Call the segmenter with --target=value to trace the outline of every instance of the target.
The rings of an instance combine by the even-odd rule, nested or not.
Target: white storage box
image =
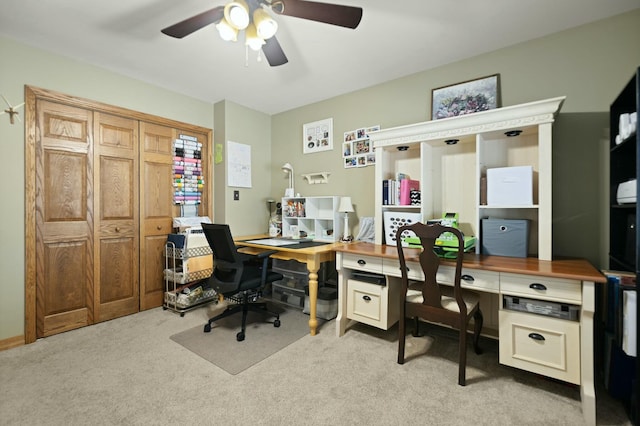
[[[410,213],[390,211],[383,212],[384,222],[384,226],[385,240],[387,245],[396,246],[396,233],[398,228],[402,226],[415,224],[422,221],[422,217],[420,213]],[[402,237],[415,237],[414,232],[405,232]],[[407,246],[407,244],[403,242],[403,247]]]
[[[633,179],[626,182],[620,183],[617,188],[616,199],[619,204],[632,203],[636,203],[637,179]]]
[[[533,205],[533,170],[532,166],[518,166],[516,167],[508,167],[487,169],[487,203],[489,206],[496,205],[518,205],[529,206]]]

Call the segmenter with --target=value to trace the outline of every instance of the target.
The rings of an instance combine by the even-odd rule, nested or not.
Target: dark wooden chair
[[[464,247],[463,234],[457,229],[438,224],[430,225],[416,223],[412,225],[402,226],[397,230],[396,241],[402,276],[402,288],[400,297],[398,363],[403,365],[405,357],[406,318],[413,318],[415,322],[413,336],[419,336],[419,319],[450,326],[459,330],[459,365],[458,384],[462,386],[466,385],[466,342],[467,330],[470,319],[474,317],[474,330],[473,345],[476,353],[481,354],[478,342],[483,320],[478,295],[460,288]],[[436,240],[443,232],[450,232],[458,241],[458,249],[455,261],[455,278],[453,287],[437,283],[436,275],[440,264],[440,259],[434,250]],[[419,256],[419,262],[424,274],[424,281],[409,280],[404,250],[402,246],[402,233],[406,231],[413,231],[419,239],[423,248]]]

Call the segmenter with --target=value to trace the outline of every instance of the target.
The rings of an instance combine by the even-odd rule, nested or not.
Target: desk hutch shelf
[[[530,231],[528,255],[544,260],[552,260],[551,190],[552,124],[566,97],[549,99],[486,111],[473,114],[385,129],[371,133],[370,138],[375,147],[376,159],[375,184],[375,220],[377,244],[388,244],[384,232],[384,212],[418,213],[423,221],[439,217],[448,212],[458,213],[461,229],[466,235],[477,236],[476,253],[480,253],[482,237],[481,218],[529,219]],[[481,202],[482,184],[488,168],[531,166],[533,170],[533,204],[525,206],[517,205],[486,205]],[[394,178],[399,172],[421,182],[421,206],[383,206],[383,181]]]

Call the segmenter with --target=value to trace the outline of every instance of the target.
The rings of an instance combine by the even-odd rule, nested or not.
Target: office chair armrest
[[[274,254],[278,252],[277,250],[268,250],[259,253],[255,255],[258,258],[263,258],[267,257],[267,258]]]

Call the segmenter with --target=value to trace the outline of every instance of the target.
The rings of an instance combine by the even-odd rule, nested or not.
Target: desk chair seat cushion
[[[453,289],[451,288],[447,292],[447,286],[442,288],[444,294],[442,295],[441,300],[442,307],[447,310],[458,313],[460,312],[458,304],[453,295]],[[467,308],[467,312],[470,312],[479,302],[479,295],[473,292],[467,291],[462,292],[464,302]],[[408,303],[417,303],[422,304],[424,300],[423,295],[421,290],[413,289],[407,289],[407,294],[405,300]]]
[[[232,270],[227,271],[219,269],[215,270],[210,280],[213,287],[218,293],[227,296],[233,295],[246,290],[257,289],[263,286],[261,274],[261,270],[254,268],[244,268],[242,278],[241,276],[239,285],[234,284],[233,276],[236,271]],[[269,269],[267,273],[265,282],[267,283],[283,279],[282,275]]]

